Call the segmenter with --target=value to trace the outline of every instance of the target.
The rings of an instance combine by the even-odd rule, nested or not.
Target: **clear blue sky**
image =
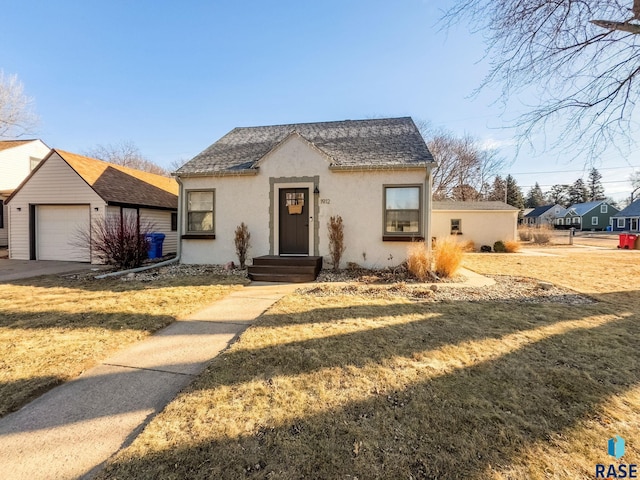
[[[503,155],[512,160],[512,131],[501,129],[500,108],[491,105],[492,91],[471,100],[470,95],[479,84],[488,68],[482,61],[482,38],[470,35],[463,26],[443,33],[436,24],[448,0],[327,0],[316,2],[282,0],[190,1],[57,0],[53,1],[14,0],[2,7],[2,28],[0,32],[0,68],[7,74],[17,74],[28,94],[34,98],[41,121],[37,135],[50,146],[80,153],[97,145],[133,141],[148,158],[165,167],[175,160],[186,161],[236,126],[247,126],[366,118],[384,116],[410,116],[459,133],[469,133],[492,145],[501,146]],[[571,156],[523,151],[504,173],[512,172],[525,191],[536,179],[543,185],[570,183],[583,174],[585,165]],[[611,151],[604,154],[600,168],[608,195],[620,198],[629,194],[628,176],[640,160]],[[570,171],[562,173],[528,173]]]

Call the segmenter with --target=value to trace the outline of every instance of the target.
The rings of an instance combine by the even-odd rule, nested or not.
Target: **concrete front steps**
[[[322,267],[322,257],[318,256],[262,256],[253,258],[253,265],[248,267],[248,274],[250,279],[256,281],[275,282],[298,283],[310,282],[315,280]]]

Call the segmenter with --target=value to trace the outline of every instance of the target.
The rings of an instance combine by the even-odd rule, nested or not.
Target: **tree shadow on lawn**
[[[64,378],[53,376],[39,376],[26,379],[22,379],[14,381],[0,381],[0,399],[3,399],[0,403],[0,418],[20,408],[29,401],[39,396],[54,387],[64,382]]]
[[[138,314],[126,312],[102,313],[90,311],[75,313],[54,310],[48,311],[30,312],[3,310],[0,314],[0,328],[33,330],[48,329],[56,329],[67,330],[96,328],[115,331],[132,330],[143,332],[154,332],[174,322],[176,318],[170,315],[160,315]]]
[[[96,279],[92,276],[86,277],[69,274],[49,275],[8,281],[0,283],[0,289],[5,285],[45,288],[65,288],[96,292],[104,291],[113,292],[124,292],[172,287],[207,286],[216,285],[226,286],[233,285],[247,285],[250,281],[246,278],[237,276],[209,275],[200,275],[160,278],[152,280],[130,280],[119,277],[100,279]]]
[[[552,321],[545,318],[545,306],[533,305],[499,332],[492,332],[498,319],[508,322],[508,304],[496,318],[472,317],[476,327],[462,326],[453,309],[434,306],[430,310],[441,315],[435,318],[334,337],[305,341],[262,350],[231,351],[213,361],[206,373],[181,396],[175,405],[155,421],[169,426],[164,430],[153,429],[151,445],[157,440],[158,451],[148,452],[140,442],[141,454],[134,449],[115,459],[101,478],[345,478],[346,474],[361,478],[485,478],[488,469],[507,465],[535,442],[549,442],[552,436],[596,415],[609,397],[626,392],[640,384],[640,362],[636,350],[640,335],[640,316],[626,312],[591,324],[587,318],[591,314],[603,315],[600,309],[586,306],[561,309]],[[406,382],[398,389],[379,384],[365,395],[325,409],[320,404],[312,414],[304,414],[293,398],[289,404],[275,393],[269,419],[234,436],[217,428],[216,392],[231,385],[251,390],[250,381],[259,385],[261,395],[272,378],[293,377],[332,366],[360,368],[399,358],[411,361],[415,355],[449,345],[505,336],[570,320],[586,323],[534,339],[504,353],[470,362],[429,378]],[[238,405],[238,432],[250,419],[252,400],[250,395],[228,401]],[[211,404],[189,407],[190,398],[211,397]],[[334,359],[350,355],[342,364]],[[309,351],[311,360],[304,361],[305,350]],[[192,435],[189,430],[194,424],[199,426]],[[284,421],[275,421],[279,411]],[[172,423],[176,415],[183,421]],[[350,382],[347,374],[341,381]]]

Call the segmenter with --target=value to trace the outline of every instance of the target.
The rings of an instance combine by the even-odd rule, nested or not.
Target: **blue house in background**
[[[612,217],[613,223],[613,231],[640,232],[640,199],[638,199],[621,211],[617,213]]]

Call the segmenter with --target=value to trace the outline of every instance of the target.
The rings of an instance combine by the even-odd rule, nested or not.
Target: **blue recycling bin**
[[[161,233],[151,233],[146,235],[146,238],[149,245],[148,254],[148,259],[162,258],[162,252],[163,242],[165,238],[165,234]]]

